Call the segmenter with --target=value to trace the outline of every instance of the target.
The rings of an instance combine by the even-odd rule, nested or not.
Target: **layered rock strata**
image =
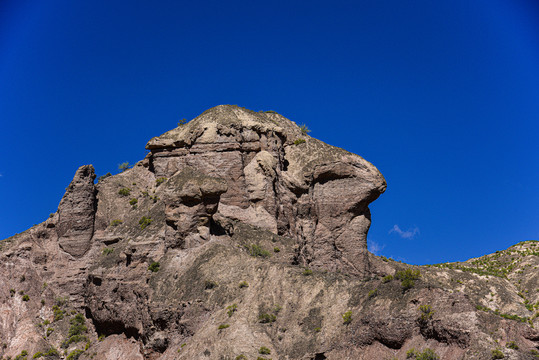
[[[359,156],[326,144],[307,135],[306,128],[301,128],[291,121],[276,113],[258,113],[234,106],[223,105],[208,110],[187,124],[150,140],[146,146],[151,152],[148,157],[149,167],[157,177],[170,177],[187,166],[192,167],[206,175],[226,179],[228,187],[220,198],[219,211],[223,216],[271,231],[275,234],[295,238],[298,244],[297,261],[305,266],[334,271],[343,271],[366,277],[369,271],[366,240],[370,222],[368,204],[376,199],[386,188],[385,179],[374,166]]]

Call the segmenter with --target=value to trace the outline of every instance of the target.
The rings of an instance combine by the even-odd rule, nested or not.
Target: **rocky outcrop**
[[[147,143],[151,153],[132,168],[94,183],[95,174],[92,165],[80,167],[61,201],[58,212],[39,225],[0,243],[0,358],[31,358],[97,360],[141,359],[162,360],[217,360],[269,358],[295,360],[385,359],[419,357],[419,353],[433,351],[443,359],[490,359],[501,352],[509,359],[535,359],[539,345],[539,317],[535,314],[539,303],[536,242],[526,242],[501,252],[463,263],[416,267],[368,254],[365,240],[370,224],[369,204],[385,190],[385,181],[375,167],[362,158],[309,137],[306,129],[275,113],[258,113],[234,106],[219,106]]]
[[[89,250],[91,241],[94,231],[94,222],[96,209],[97,205],[96,200],[96,190],[94,185],[94,181],[96,176],[92,165],[87,165],[79,168],[76,173],[65,194],[61,201],[58,209],[59,217],[58,223],[56,227],[57,231],[59,244],[62,249],[73,256],[78,257],[82,256]]]
[[[151,152],[148,157],[150,167],[157,177],[169,177],[188,165],[207,175],[227,180],[228,190],[220,197],[219,212],[226,217],[268,230],[278,235],[293,237],[298,243],[297,261],[306,266],[334,271],[340,270],[366,277],[369,272],[366,239],[370,223],[368,204],[376,199],[386,188],[385,179],[374,166],[359,156],[321,142],[307,135],[307,128],[301,128],[291,121],[275,113],[258,113],[235,106],[225,105],[210,109],[190,122],[149,141],[147,147]]]
[[[203,175],[190,167],[186,167],[175,174],[167,181],[164,200],[166,224],[165,236],[166,246],[170,248],[179,247],[185,249],[198,246],[210,239],[210,232],[215,225],[212,216],[217,211],[220,195],[228,189],[224,180]]]

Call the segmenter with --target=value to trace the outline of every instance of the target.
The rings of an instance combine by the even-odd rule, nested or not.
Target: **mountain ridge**
[[[534,359],[539,345],[537,311],[539,304],[536,242],[525,242],[499,252],[463,262],[420,266],[408,265],[373,255],[367,251],[367,234],[371,220],[368,205],[386,190],[386,181],[377,169],[363,158],[310,137],[307,129],[275,113],[258,113],[236,106],[222,105],[203,112],[199,117],[147,142],[150,153],[128,170],[95,182],[95,169],[90,165],[80,166],[61,201],[57,212],[41,223],[0,243],[0,358],[99,359],[401,359],[435,355],[443,359],[490,359],[501,355],[511,359]]]

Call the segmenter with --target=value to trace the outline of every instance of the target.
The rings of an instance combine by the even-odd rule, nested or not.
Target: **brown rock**
[[[94,181],[96,176],[92,165],[85,165],[78,169],[64,196],[61,201],[58,209],[59,217],[58,223],[56,229],[58,236],[58,241],[62,249],[73,256],[79,257],[85,254],[89,249],[94,230],[94,223],[96,208],[96,190],[94,185]]]
[[[224,216],[268,230],[276,234],[294,237],[300,245],[297,259],[306,266],[331,270],[341,270],[364,276],[368,274],[369,269],[367,253],[366,238],[370,223],[368,204],[377,198],[386,188],[385,180],[374,166],[358,156],[323,143],[304,134],[295,123],[277,114],[257,113],[235,106],[223,105],[209,110],[190,122],[149,141],[147,148],[151,150],[149,157],[150,163],[157,176],[169,177],[180,169],[190,166],[207,175],[226,179],[229,188],[220,198],[219,212]],[[306,141],[298,145],[294,143],[298,138]]]

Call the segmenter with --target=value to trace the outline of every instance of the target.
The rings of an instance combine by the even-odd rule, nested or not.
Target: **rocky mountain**
[[[97,180],[92,165],[79,167],[55,214],[39,225],[0,243],[0,359],[218,359],[222,360],[263,359],[539,359],[538,309],[539,305],[539,245],[532,241],[520,243],[506,250],[465,262],[418,267],[369,254],[366,239],[371,220],[368,205],[386,190],[386,182],[378,170],[363,158],[310,137],[307,129],[273,112],[256,112],[226,104],[208,110],[195,119],[147,142],[148,156],[122,173]]]

